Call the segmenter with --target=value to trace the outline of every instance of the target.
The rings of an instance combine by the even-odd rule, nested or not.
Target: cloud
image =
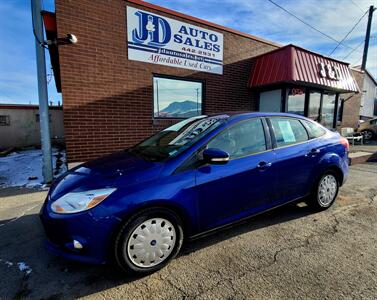
[[[180,0],[147,0],[153,3],[200,18],[283,44],[293,43],[313,51],[328,55],[337,44],[303,24],[266,0],[192,0],[188,1]],[[31,29],[30,1],[0,1],[0,34],[2,38],[0,50],[0,102],[33,103],[38,103],[34,40]],[[338,40],[342,39],[368,8],[371,4],[377,6],[377,0],[273,0],[315,27]],[[377,13],[375,13],[372,31],[367,67],[372,74],[377,78]],[[364,38],[367,18],[364,18],[344,43],[350,47],[357,47]],[[345,59],[352,65],[359,65],[361,61],[363,45]],[[344,46],[339,46],[332,57],[343,60],[352,50]],[[55,101],[61,101],[61,95],[56,93],[53,79],[49,85],[49,94]],[[53,10],[53,0],[44,0],[45,9]],[[49,64],[47,57],[47,69]]]
[[[337,43],[329,39],[307,26],[266,0],[224,0],[220,2],[213,0],[201,1],[203,0],[179,1],[147,0],[149,2],[166,7],[225,26],[283,44],[292,43],[322,54],[327,55],[334,49]],[[354,25],[371,5],[377,6],[376,0],[329,0],[325,1],[321,0],[274,0],[274,1],[321,31],[340,41]],[[350,47],[356,47],[365,37],[367,18],[365,16],[355,29],[343,43]],[[377,38],[371,38],[367,68],[377,77],[376,63],[377,63],[376,50]],[[341,44],[331,57],[342,60],[351,50]],[[352,64],[360,64],[359,60],[362,56],[363,47],[361,47],[346,59]],[[372,36],[377,37],[377,20],[375,20],[372,27]]]

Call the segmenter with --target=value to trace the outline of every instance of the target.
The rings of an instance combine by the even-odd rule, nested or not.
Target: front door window
[[[234,159],[247,156],[256,153],[262,152],[266,150],[266,145],[264,131],[261,119],[252,119],[250,120],[244,121],[237,124],[224,131],[217,136],[208,144],[208,148],[217,148],[227,152],[230,156],[231,159]]]

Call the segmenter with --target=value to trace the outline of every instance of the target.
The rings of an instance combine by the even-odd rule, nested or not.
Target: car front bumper
[[[50,202],[46,201],[41,210],[40,217],[42,223],[47,237],[46,248],[56,255],[69,259],[85,263],[98,264],[104,264],[108,260],[109,252],[109,248],[112,238],[112,234],[121,221],[112,216],[97,218],[94,217],[90,210],[84,212],[72,214],[57,214],[52,211],[50,207]],[[81,246],[80,248],[75,247],[74,241],[78,241]]]

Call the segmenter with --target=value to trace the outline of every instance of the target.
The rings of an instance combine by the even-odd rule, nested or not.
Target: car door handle
[[[316,148],[312,149],[304,156],[308,156],[312,157],[315,156],[320,153],[320,149],[314,149]]]
[[[257,167],[262,170],[264,170],[272,166],[272,163],[268,163],[264,161],[262,161],[258,163]]]

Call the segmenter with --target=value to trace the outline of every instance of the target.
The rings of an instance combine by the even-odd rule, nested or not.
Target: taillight
[[[343,137],[342,136],[340,140],[340,144],[341,144],[345,147],[346,151],[349,151],[350,148],[349,143],[347,139]]]

